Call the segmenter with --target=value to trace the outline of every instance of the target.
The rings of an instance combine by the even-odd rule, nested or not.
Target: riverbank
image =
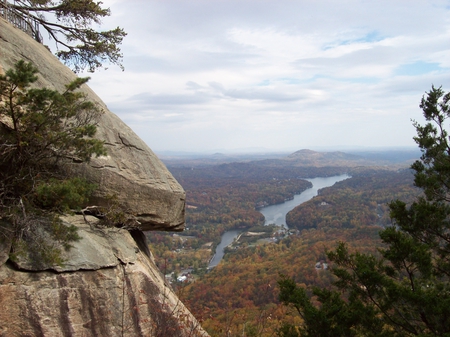
[[[284,203],[273,205],[259,209],[258,211],[264,215],[265,219],[264,226],[273,225],[279,227],[288,231],[289,229],[286,224],[286,214],[294,208],[318,195],[320,189],[332,186],[337,182],[350,178],[346,173],[342,175],[327,177],[321,177],[309,179],[304,179],[312,183],[312,187],[295,196],[292,200],[289,200]],[[224,233],[222,236],[220,244],[216,247],[216,253],[208,265],[208,269],[213,268],[219,264],[226,252],[226,248],[244,231],[240,230],[232,230]]]

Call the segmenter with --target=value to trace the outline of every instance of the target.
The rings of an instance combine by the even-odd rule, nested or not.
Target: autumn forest
[[[222,163],[174,161],[165,162],[169,169],[186,191],[186,230],[180,233],[148,232],[147,236],[159,267],[183,301],[200,321],[211,336],[276,336],[281,323],[288,321],[295,324],[300,318],[288,307],[279,303],[277,282],[281,275],[289,276],[305,288],[314,285],[327,288],[331,286],[333,280],[326,251],[335,248],[338,242],[347,242],[352,249],[376,253],[380,246],[379,231],[391,223],[388,203],[397,199],[412,201],[421,193],[413,184],[413,174],[409,168],[411,161],[418,157],[417,153],[403,153],[401,157],[388,153],[346,156],[324,152],[320,157],[312,151],[301,153],[301,159],[291,156],[279,158]],[[307,178],[334,176],[347,173],[351,178],[341,181],[330,187],[322,189],[316,197],[298,206],[286,215],[286,224],[289,229],[275,226],[264,226],[264,216],[258,211],[261,207],[282,203],[312,186]],[[232,229],[239,229],[242,234],[227,250],[223,260],[214,268],[207,268],[223,233]],[[308,166],[304,165],[305,154],[311,156]]]

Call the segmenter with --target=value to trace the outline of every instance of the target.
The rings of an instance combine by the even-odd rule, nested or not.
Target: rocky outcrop
[[[82,89],[87,95],[89,100],[97,103],[104,112],[100,119],[96,137],[105,141],[108,156],[93,158],[89,164],[76,164],[73,168],[79,175],[83,175],[99,187],[92,201],[98,205],[108,205],[110,196],[115,196],[117,202],[123,209],[128,210],[135,216],[140,223],[140,230],[168,230],[173,231],[184,230],[185,192],[164,165],[144,142],[124,123],[117,116],[110,112],[101,99],[85,84]],[[0,17],[0,72],[13,67],[16,62],[21,59],[32,62],[40,72],[38,85],[63,91],[66,85],[75,79],[76,75],[53,55],[49,51],[45,46],[35,41],[25,33],[14,27]]]
[[[179,300],[167,284],[155,265],[152,257],[144,253],[133,238],[126,230],[113,228],[99,228],[96,224],[97,219],[91,217],[74,216],[62,218],[66,223],[75,224],[82,239],[74,243],[74,247],[64,255],[67,261],[63,266],[52,266],[47,270],[38,270],[26,259],[0,266],[0,336],[81,336],[85,337],[96,336],[178,336],[182,337],[207,336],[197,321]]]
[[[140,227],[129,232],[125,229],[101,227],[94,217],[78,215],[62,217],[63,223],[77,226],[81,240],[73,243],[73,248],[62,253],[63,265],[37,265],[30,255],[20,255],[10,258],[11,240],[5,229],[0,237],[0,337],[19,336],[81,336],[85,337],[104,336],[187,337],[208,336],[168,285],[155,264],[141,230],[167,230],[176,231],[184,229],[185,192],[166,168],[142,140],[114,114],[109,111],[105,105],[87,85],[82,90],[104,110],[99,123],[97,138],[104,140],[108,151],[108,156],[93,159],[89,164],[74,164],[72,170],[100,186],[92,201],[96,205],[106,205],[113,194],[118,204],[135,216]],[[57,60],[46,48],[0,18],[0,72],[10,68],[21,58],[31,62],[42,72],[37,85],[61,90],[75,78],[74,74]],[[9,224],[0,217],[0,226],[8,228]]]

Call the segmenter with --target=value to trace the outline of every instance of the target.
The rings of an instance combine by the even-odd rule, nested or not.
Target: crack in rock
[[[144,150],[140,148],[135,145],[131,144],[127,139],[119,134],[118,135],[118,136],[120,139],[123,145],[127,147],[134,148],[140,151],[144,151]]]
[[[115,169],[116,167],[117,166],[109,165],[91,165],[92,168],[98,169],[111,168]]]

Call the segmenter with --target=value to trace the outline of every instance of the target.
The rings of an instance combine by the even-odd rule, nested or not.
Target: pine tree
[[[8,17],[14,17],[14,21],[20,20],[26,23],[34,36],[39,37],[39,27],[47,32],[50,39],[54,41],[58,50],[55,54],[76,72],[80,71],[86,68],[92,72],[101,66],[107,61],[122,67],[122,56],[119,46],[126,34],[122,28],[118,27],[112,30],[98,31],[92,28],[92,24],[101,24],[101,19],[111,15],[110,9],[102,7],[103,3],[90,0],[21,0],[7,1],[0,1],[0,6],[9,13]]]
[[[280,292],[280,300],[285,304],[293,306],[303,318],[304,325],[297,327],[287,325],[281,328],[279,336],[450,336],[450,160],[450,148],[446,122],[450,115],[450,93],[446,93],[440,88],[433,87],[422,99],[420,106],[426,121],[425,125],[414,122],[417,133],[415,140],[422,152],[421,158],[412,165],[415,175],[415,185],[423,190],[424,195],[410,205],[398,200],[389,203],[392,225],[379,232],[385,248],[379,250],[379,255],[364,254],[359,252],[350,252],[345,243],[340,243],[335,250],[327,253],[328,257],[334,264],[333,272],[337,279],[334,290],[313,288],[312,293],[321,305],[313,306],[308,290],[298,287],[293,279],[283,277],[279,280]]]
[[[95,138],[97,120],[102,112],[95,104],[87,100],[85,94],[78,90],[89,78],[78,78],[67,86],[63,93],[45,88],[33,88],[32,85],[37,79],[38,70],[30,63],[19,61],[14,68],[6,71],[5,75],[0,75],[0,240],[12,242],[14,252],[26,249],[38,265],[45,264],[60,263],[60,246],[66,249],[70,248],[70,242],[79,239],[75,226],[64,226],[54,213],[84,207],[96,186],[79,177],[71,176],[64,167],[68,162],[88,162],[93,155],[97,156],[106,154],[103,142]]]

